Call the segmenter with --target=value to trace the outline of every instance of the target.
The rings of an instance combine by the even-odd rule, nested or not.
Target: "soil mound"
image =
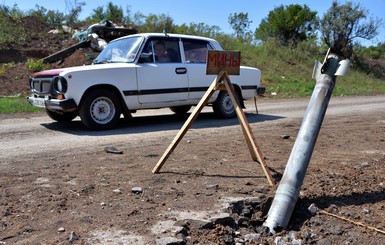
[[[77,40],[72,39],[72,34],[68,33],[56,33],[50,32],[52,29],[40,21],[37,17],[28,16],[23,18],[18,22],[14,22],[15,27],[21,27],[26,35],[24,41],[12,44],[11,48],[0,50],[0,96],[6,96],[25,95],[29,93],[29,88],[28,81],[31,73],[27,68],[26,63],[29,59],[38,60],[78,43]],[[89,48],[84,48],[77,51],[65,58],[55,63],[50,64],[46,64],[46,69],[74,66],[78,66],[92,63],[97,53]]]

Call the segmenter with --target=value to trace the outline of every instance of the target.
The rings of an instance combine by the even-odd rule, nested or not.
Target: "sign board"
[[[240,51],[224,51],[212,50],[208,50],[207,60],[206,65],[206,74],[208,75],[212,75],[214,74],[218,75],[221,71],[225,71],[230,75],[239,75],[240,73]]]

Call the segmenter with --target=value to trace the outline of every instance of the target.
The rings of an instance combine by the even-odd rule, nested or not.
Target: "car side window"
[[[187,63],[206,63],[207,54],[208,50],[212,50],[212,48],[209,44],[209,43],[205,41],[195,40],[183,40],[183,44],[185,57]]]
[[[177,39],[150,39],[152,40],[148,40],[142,52],[148,54],[149,58],[144,61],[144,62],[163,63],[176,63],[181,62],[180,51],[178,41]]]

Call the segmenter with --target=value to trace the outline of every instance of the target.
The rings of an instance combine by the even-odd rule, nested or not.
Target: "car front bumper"
[[[51,99],[41,98],[32,96],[28,96],[30,97],[27,97],[27,101],[32,105],[54,111],[56,110],[61,111],[73,111],[78,109],[76,102],[72,99],[63,99],[65,100]]]

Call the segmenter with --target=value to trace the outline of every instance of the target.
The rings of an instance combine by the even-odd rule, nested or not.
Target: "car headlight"
[[[68,87],[68,86],[67,82],[65,78],[60,76],[57,76],[53,78],[53,83],[54,89],[55,89],[57,93],[62,93],[62,94],[66,92]]]

